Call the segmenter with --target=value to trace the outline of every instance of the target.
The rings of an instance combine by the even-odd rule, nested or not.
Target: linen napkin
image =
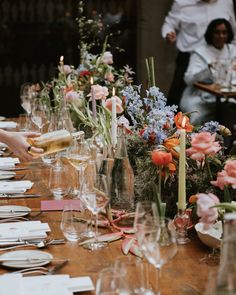
[[[17,127],[17,123],[13,121],[0,121],[0,128],[3,129],[13,129]]]
[[[33,184],[34,183],[28,180],[21,180],[19,181],[0,181],[0,193],[7,193],[11,194],[18,193],[23,193],[27,190],[31,188],[32,188]]]
[[[40,221],[21,221],[23,222],[18,222],[4,223],[0,224],[0,243],[5,241],[6,240],[12,240],[12,241],[20,239],[26,240],[29,239],[39,239],[47,237],[47,232],[50,232],[51,230],[48,224],[49,223],[43,223]]]
[[[16,164],[19,164],[20,163],[19,158],[7,157],[2,157],[4,158],[0,158],[0,169],[7,169],[14,168]]]
[[[6,274],[0,276],[0,294],[9,295],[43,295],[71,295],[75,292],[89,291],[94,290],[94,286],[92,281],[90,277],[78,277],[72,278],[68,275],[60,275],[42,276],[44,275],[37,276],[23,277],[22,274]]]

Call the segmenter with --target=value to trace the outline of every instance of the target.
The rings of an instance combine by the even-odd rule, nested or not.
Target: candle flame
[[[90,77],[90,84],[93,85],[94,81],[93,77]]]
[[[183,119],[182,123],[182,127],[185,128],[187,121],[186,116],[184,116]]]
[[[112,96],[115,96],[115,88],[113,86],[112,91]]]
[[[64,60],[64,56],[61,56],[60,58],[60,62],[63,62]]]

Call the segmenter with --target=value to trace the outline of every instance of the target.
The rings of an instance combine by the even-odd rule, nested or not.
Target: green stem
[[[211,180],[213,180],[213,178],[210,167],[209,162],[207,158],[207,156],[205,156],[205,164],[206,162],[208,172]]]

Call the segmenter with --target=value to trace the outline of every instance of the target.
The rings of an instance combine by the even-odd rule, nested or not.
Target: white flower
[[[103,62],[105,64],[113,64],[113,56],[111,52],[109,51],[105,51],[101,58],[101,62]]]

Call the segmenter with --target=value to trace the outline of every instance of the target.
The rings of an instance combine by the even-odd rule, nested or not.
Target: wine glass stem
[[[94,217],[95,215],[95,233],[94,237],[95,243],[99,242],[97,241],[98,233],[98,213],[95,213]]]
[[[158,295],[161,295],[160,288],[160,281],[161,273],[161,269],[160,267],[156,267],[156,271],[155,276],[156,276],[155,281],[155,286],[156,292],[154,292]]]

